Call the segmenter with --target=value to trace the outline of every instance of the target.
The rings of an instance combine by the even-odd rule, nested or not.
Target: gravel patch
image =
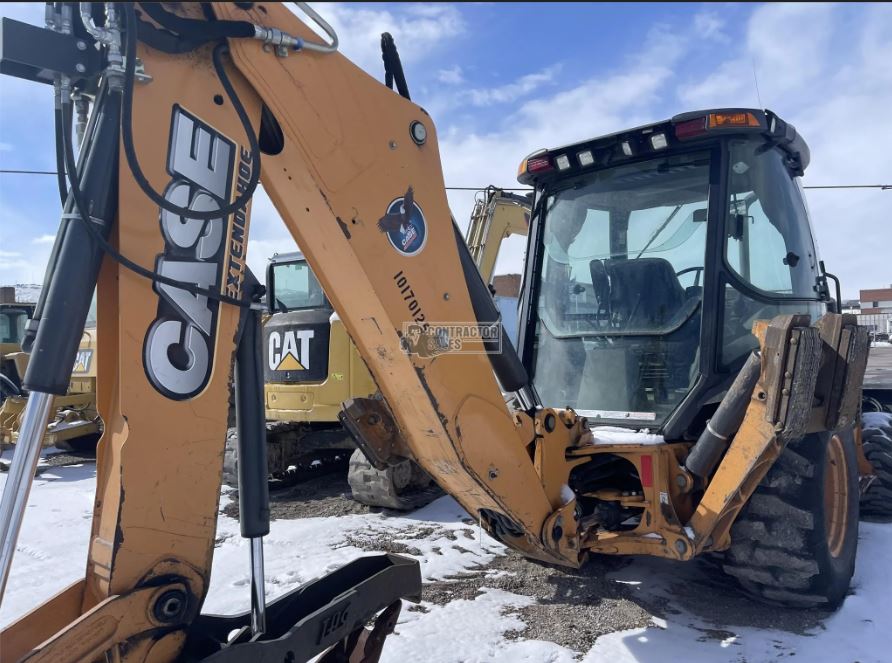
[[[700,640],[722,641],[734,636],[734,627],[783,630],[801,635],[818,626],[830,613],[817,610],[793,610],[756,603],[742,594],[732,579],[723,574],[716,558],[685,563],[639,557],[633,571],[645,566],[641,580],[644,586],[609,578],[629,566],[633,558],[596,556],[581,569],[571,570],[531,561],[510,550],[476,571],[438,581],[424,582],[423,603],[443,605],[458,599],[474,600],[484,588],[493,588],[535,598],[538,603],[515,610],[527,627],[505,634],[511,640],[532,639],[550,641],[578,652],[587,652],[602,634],[654,625],[653,619],[688,613],[702,621],[689,625],[702,633]],[[271,494],[271,510],[274,520],[337,516],[378,511],[352,501],[345,470],[337,469]],[[400,531],[399,543],[391,535],[364,531],[349,535],[344,542],[364,550],[421,556],[421,550],[412,546],[412,540],[444,536],[454,541],[467,537],[469,550],[477,546],[475,535],[466,530],[455,532],[422,521],[415,527]],[[237,498],[223,510],[234,519],[238,517]],[[424,604],[407,606],[407,610],[424,613],[429,610]],[[704,621],[715,628],[703,628]]]

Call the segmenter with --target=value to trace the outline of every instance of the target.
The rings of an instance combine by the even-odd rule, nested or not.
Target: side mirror
[[[841,286],[838,277],[826,271],[824,261],[819,262],[820,273],[816,278],[815,290],[823,301],[832,302],[827,281],[828,278],[834,280],[836,298],[835,302],[831,307],[835,313],[841,313],[842,309]]]

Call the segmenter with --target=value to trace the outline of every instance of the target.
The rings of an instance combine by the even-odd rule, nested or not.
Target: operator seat
[[[594,294],[597,300],[597,318],[601,319],[602,314],[608,321],[610,318],[610,286],[606,267],[603,260],[597,259],[592,259],[589,265]]]
[[[595,291],[608,292],[612,319],[611,332],[627,332],[627,340],[621,343],[601,343],[589,348],[586,354],[579,400],[590,408],[601,410],[652,412],[668,400],[668,390],[688,387],[696,364],[699,344],[700,317],[693,315],[700,303],[702,290],[698,287],[686,291],[680,283],[670,262],[662,258],[614,259],[589,262]],[[601,273],[602,265],[609,280],[605,285]],[[651,403],[647,395],[648,390],[652,391],[655,403]]]
[[[669,326],[677,314],[682,310],[685,299],[685,291],[679,281],[671,264],[664,258],[644,258],[619,260],[615,259],[607,260],[605,266],[610,279],[610,298],[612,311],[619,316],[622,330],[649,332],[658,330]]]

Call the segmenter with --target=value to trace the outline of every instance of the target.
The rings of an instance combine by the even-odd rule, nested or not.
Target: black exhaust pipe
[[[688,471],[702,480],[710,476],[728,448],[731,438],[740,427],[761,371],[761,353],[753,351],[749,357],[702,433],[691,450],[685,462],[685,466]]]

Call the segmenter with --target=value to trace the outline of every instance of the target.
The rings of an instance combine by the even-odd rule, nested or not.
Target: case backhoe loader
[[[868,342],[852,318],[824,311],[831,298],[816,256],[796,180],[808,164],[808,149],[792,127],[770,112],[743,109],[704,111],[529,157],[521,167],[521,180],[535,186],[518,356],[500,332],[493,300],[448,212],[433,122],[421,108],[366,75],[336,51],[336,35],[309,7],[303,9],[330,37],[326,43],[282,5],[263,3],[177,4],[175,13],[153,3],[61,6],[46,30],[3,19],[0,71],[56,85],[60,92],[60,151],[69,189],[47,288],[29,330],[36,335],[25,380],[31,395],[0,509],[0,581],[5,585],[52,397],[66,389],[91,293],[98,278],[99,408],[105,426],[97,460],[97,496],[85,577],[0,633],[4,660],[232,661],[375,660],[405,598],[418,598],[418,564],[395,555],[365,557],[267,604],[263,590],[263,538],[269,523],[264,436],[259,288],[245,265],[251,195],[260,178],[353,340],[384,398],[351,400],[344,407],[376,467],[413,459],[498,539],[532,559],[575,568],[595,553],[644,553],[684,561],[708,551],[726,551],[727,567],[748,590],[769,601],[835,607],[850,583],[857,535],[858,477],[876,472],[858,452],[858,414]],[[200,614],[211,568],[226,427],[229,369],[235,354],[241,534],[250,540],[253,598],[250,613],[226,617]],[[78,166],[73,159],[70,91],[96,94]],[[436,339],[432,352],[417,350],[421,334]],[[400,87],[392,52],[387,76]],[[508,409],[502,391],[514,393],[518,408]]]

